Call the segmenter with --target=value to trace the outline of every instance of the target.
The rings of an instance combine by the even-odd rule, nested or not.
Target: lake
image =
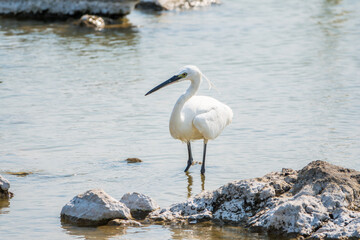
[[[238,227],[208,225],[204,224],[184,227],[155,225],[138,228],[117,229],[112,227],[81,228],[62,225],[60,221],[60,209],[76,195],[95,188],[101,188],[118,200],[127,192],[140,192],[153,197],[162,208],[184,200],[204,190],[213,190],[231,181],[262,176],[269,172],[287,168],[300,169],[313,160],[323,160],[349,168],[360,169],[360,1],[350,0],[277,1],[271,0],[224,0],[222,5],[190,11],[175,11],[156,13],[134,11],[127,17],[133,28],[98,31],[76,28],[69,22],[21,21],[0,17],[0,174],[10,181],[14,199],[0,202],[0,227],[1,239],[271,239],[265,234],[253,233]],[[177,72],[180,67],[190,64],[197,65],[217,87],[209,90],[205,80],[198,95],[209,95],[229,105],[234,113],[233,121],[217,139],[208,143],[206,177],[201,179],[200,165],[193,166],[188,174],[183,173],[187,160],[186,144],[171,138],[168,128],[170,114],[177,99],[188,87],[188,81],[173,85],[145,97],[145,93]],[[202,140],[192,143],[194,161],[202,161]],[[144,162],[128,164],[125,159],[138,157]],[[26,176],[15,176],[6,172],[22,172],[32,173]]]

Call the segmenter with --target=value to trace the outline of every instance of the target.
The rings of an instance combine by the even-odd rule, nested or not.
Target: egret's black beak
[[[180,75],[176,75],[172,77],[171,78],[155,87],[145,94],[145,96],[146,96],[162,88],[175,82],[180,79],[182,78],[178,76]]]

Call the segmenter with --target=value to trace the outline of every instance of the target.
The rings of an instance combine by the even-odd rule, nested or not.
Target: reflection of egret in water
[[[187,188],[187,198],[190,198],[192,194],[192,188],[193,182],[193,178],[189,172],[184,173],[186,174],[188,183]]]
[[[205,189],[205,175],[201,175],[201,190],[204,191]]]
[[[187,183],[188,181],[187,190],[187,198],[190,198],[192,195],[193,179],[193,178],[190,173],[191,172],[186,172],[185,174],[187,177]],[[200,177],[201,175],[201,191],[204,191],[205,189],[205,175],[201,174]]]

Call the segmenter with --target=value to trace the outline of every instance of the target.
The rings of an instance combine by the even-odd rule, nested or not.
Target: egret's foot
[[[189,159],[187,165],[187,166],[184,171],[185,172],[187,172],[193,163],[193,159]]]

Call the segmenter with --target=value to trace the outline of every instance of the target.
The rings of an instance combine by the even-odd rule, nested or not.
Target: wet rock
[[[7,174],[12,175],[19,177],[24,177],[32,174],[34,173],[30,171],[26,171],[12,172],[8,171],[3,173]]]
[[[138,158],[128,158],[124,161],[127,161],[127,163],[137,163],[142,162],[142,160]]]
[[[232,182],[212,192],[204,192],[182,203],[175,204],[165,209],[160,209],[149,214],[148,221],[172,222],[185,221],[192,223],[210,220],[225,223],[240,224],[251,228],[264,230],[268,232],[315,239],[359,239],[360,235],[360,172],[333,165],[323,161],[313,161],[301,170],[297,171],[289,169],[284,169],[280,172],[272,172],[261,178],[250,179]]]
[[[155,211],[149,214],[148,220],[152,221],[156,221],[172,223],[173,222],[182,222],[185,220],[189,222],[194,223],[213,219],[212,213],[214,208],[213,205],[215,199],[217,199],[217,192],[204,192],[192,198],[185,202],[171,205],[169,208],[161,209]]]
[[[6,191],[10,188],[10,184],[9,181],[0,175],[0,189],[4,191]]]
[[[79,20],[72,22],[76,26],[82,27],[91,28],[97,31],[101,31],[105,29],[128,29],[133,27],[133,25],[129,22],[127,18],[119,18],[115,20],[110,18],[97,16],[95,15],[89,15],[87,14],[82,16]],[[141,160],[136,158],[130,158],[130,162],[131,160],[135,162],[137,160],[141,162]]]
[[[96,30],[101,30],[105,28],[105,20],[101,17],[93,15],[90,15],[86,14],[85,16],[84,14],[76,24],[80,26],[83,26],[93,28]]]
[[[165,10],[184,9],[188,9],[207,6],[214,4],[220,4],[220,0],[141,0],[136,6],[137,9],[148,10],[160,11]]]
[[[12,197],[13,197],[13,192],[12,194],[9,190],[10,186],[10,182],[6,179],[0,175],[0,198],[4,199],[8,199]]]
[[[112,226],[128,226],[137,227],[141,227],[142,225],[141,223],[133,220],[114,219],[114,220],[109,221],[107,225]]]
[[[44,18],[46,19],[53,18],[57,20],[63,18],[67,18],[70,16],[75,17],[79,17],[85,14],[91,14],[116,18],[129,14],[139,0],[120,0],[116,1],[110,0],[80,0],[76,1],[70,0],[2,0],[0,3],[0,15],[12,16],[30,18]]]
[[[62,208],[61,214],[61,218],[63,222],[68,223],[75,225],[82,226],[96,226],[103,225],[107,224],[110,220],[117,219],[131,219],[130,211],[124,204],[117,200],[113,198],[102,190],[100,188],[95,190],[90,190],[82,194],[76,196]]]
[[[150,197],[140,193],[132,192],[134,193],[127,193],[121,198],[120,202],[124,203],[130,210],[133,217],[137,219],[143,219],[151,212],[160,208],[158,204],[151,198]]]

